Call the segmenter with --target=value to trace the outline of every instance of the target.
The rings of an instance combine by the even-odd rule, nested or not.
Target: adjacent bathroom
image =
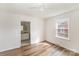
[[[21,24],[21,42],[22,46],[26,46],[26,45],[30,44],[30,22],[22,21]]]

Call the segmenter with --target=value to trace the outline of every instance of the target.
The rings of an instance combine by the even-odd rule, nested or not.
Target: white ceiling
[[[75,3],[15,3],[17,4],[13,3],[5,3],[7,4],[3,3],[5,4],[0,4],[0,10],[3,11],[11,12],[16,13],[25,14],[29,16],[36,17],[43,18],[51,16],[54,16],[59,14],[65,12],[78,8],[79,8],[79,4]]]

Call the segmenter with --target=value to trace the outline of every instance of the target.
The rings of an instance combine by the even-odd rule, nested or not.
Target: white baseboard
[[[12,47],[4,49],[1,49],[0,52],[4,52],[5,51],[14,49],[22,47],[20,46],[15,46],[17,47]]]
[[[61,44],[54,43],[47,40],[45,41],[47,41],[58,46],[62,47],[66,49],[74,52],[79,54],[79,51],[78,51],[75,49],[68,48],[60,45]]]

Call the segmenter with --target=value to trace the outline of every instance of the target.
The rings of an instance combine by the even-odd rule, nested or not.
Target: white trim
[[[56,36],[57,38],[66,39],[64,40],[69,40],[69,38],[62,37],[60,36]]]

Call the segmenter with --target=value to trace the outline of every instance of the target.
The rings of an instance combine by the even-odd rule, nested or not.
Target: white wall
[[[21,46],[21,21],[30,21],[31,23],[31,42],[32,44],[35,43],[42,41],[43,41],[43,32],[44,30],[43,29],[44,23],[42,19],[35,18],[26,16],[26,15],[15,14],[13,13],[4,12],[0,12],[0,52],[3,51],[11,49],[17,48]]]
[[[32,43],[37,43],[44,40],[44,20],[42,19],[34,18],[23,16],[22,18],[21,16],[21,21],[27,21],[31,22],[31,43],[34,44]]]
[[[45,36],[47,41],[48,41],[61,46],[74,51],[77,52],[79,52],[79,9],[71,11],[70,12],[64,13],[63,14],[52,17],[46,19],[48,20],[44,21],[46,22],[46,36]],[[69,29],[70,27],[69,34],[69,39],[71,40],[68,40],[56,38],[56,19],[64,18],[65,17],[69,17],[70,21],[69,19],[70,23],[69,21],[70,24]]]

